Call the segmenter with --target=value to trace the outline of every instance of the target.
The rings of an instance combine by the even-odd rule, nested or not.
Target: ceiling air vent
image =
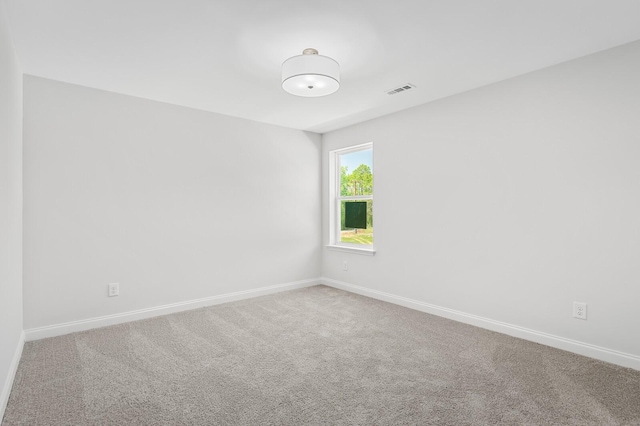
[[[408,83],[392,89],[391,89],[384,91],[389,95],[393,95],[415,88],[416,86],[410,83]]]

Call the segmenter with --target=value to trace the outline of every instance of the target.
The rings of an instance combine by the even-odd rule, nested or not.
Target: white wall
[[[640,41],[627,45],[323,135],[323,243],[328,244],[328,151],[373,140],[375,147],[375,256],[371,257],[323,250],[323,276],[334,280],[622,352],[640,357],[640,318],[637,307],[640,296]],[[572,301],[588,302],[588,321],[572,319]],[[347,273],[341,270],[343,258],[350,262]]]
[[[0,420],[1,420],[15,368],[14,356],[21,351],[22,317],[22,74],[18,65],[8,27],[5,5],[5,1],[0,1]]]
[[[25,75],[24,100],[24,160],[25,238],[24,259],[25,329],[114,314],[316,277],[320,275],[321,230],[320,135],[313,134],[63,83]],[[120,297],[107,298],[107,283],[120,282]]]

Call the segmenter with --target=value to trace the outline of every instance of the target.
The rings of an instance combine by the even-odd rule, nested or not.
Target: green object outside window
[[[366,229],[367,221],[367,202],[345,202],[345,215],[344,224],[345,228],[362,229]]]

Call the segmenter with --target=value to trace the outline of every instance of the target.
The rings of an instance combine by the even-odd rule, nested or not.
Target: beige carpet
[[[370,425],[640,425],[640,372],[606,363],[323,286],[308,288],[38,341],[26,344],[2,425],[301,425],[305,424]]]

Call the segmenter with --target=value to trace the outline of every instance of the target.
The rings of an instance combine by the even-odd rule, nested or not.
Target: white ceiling
[[[24,73],[82,85],[298,129],[322,133],[639,39],[640,35],[640,0],[325,0],[319,1],[297,0],[6,0],[14,41]],[[320,98],[296,98],[280,88],[280,64],[286,59],[300,53],[309,46],[339,61],[342,71],[341,88],[336,94]],[[386,90],[409,82],[418,88],[389,97]]]

